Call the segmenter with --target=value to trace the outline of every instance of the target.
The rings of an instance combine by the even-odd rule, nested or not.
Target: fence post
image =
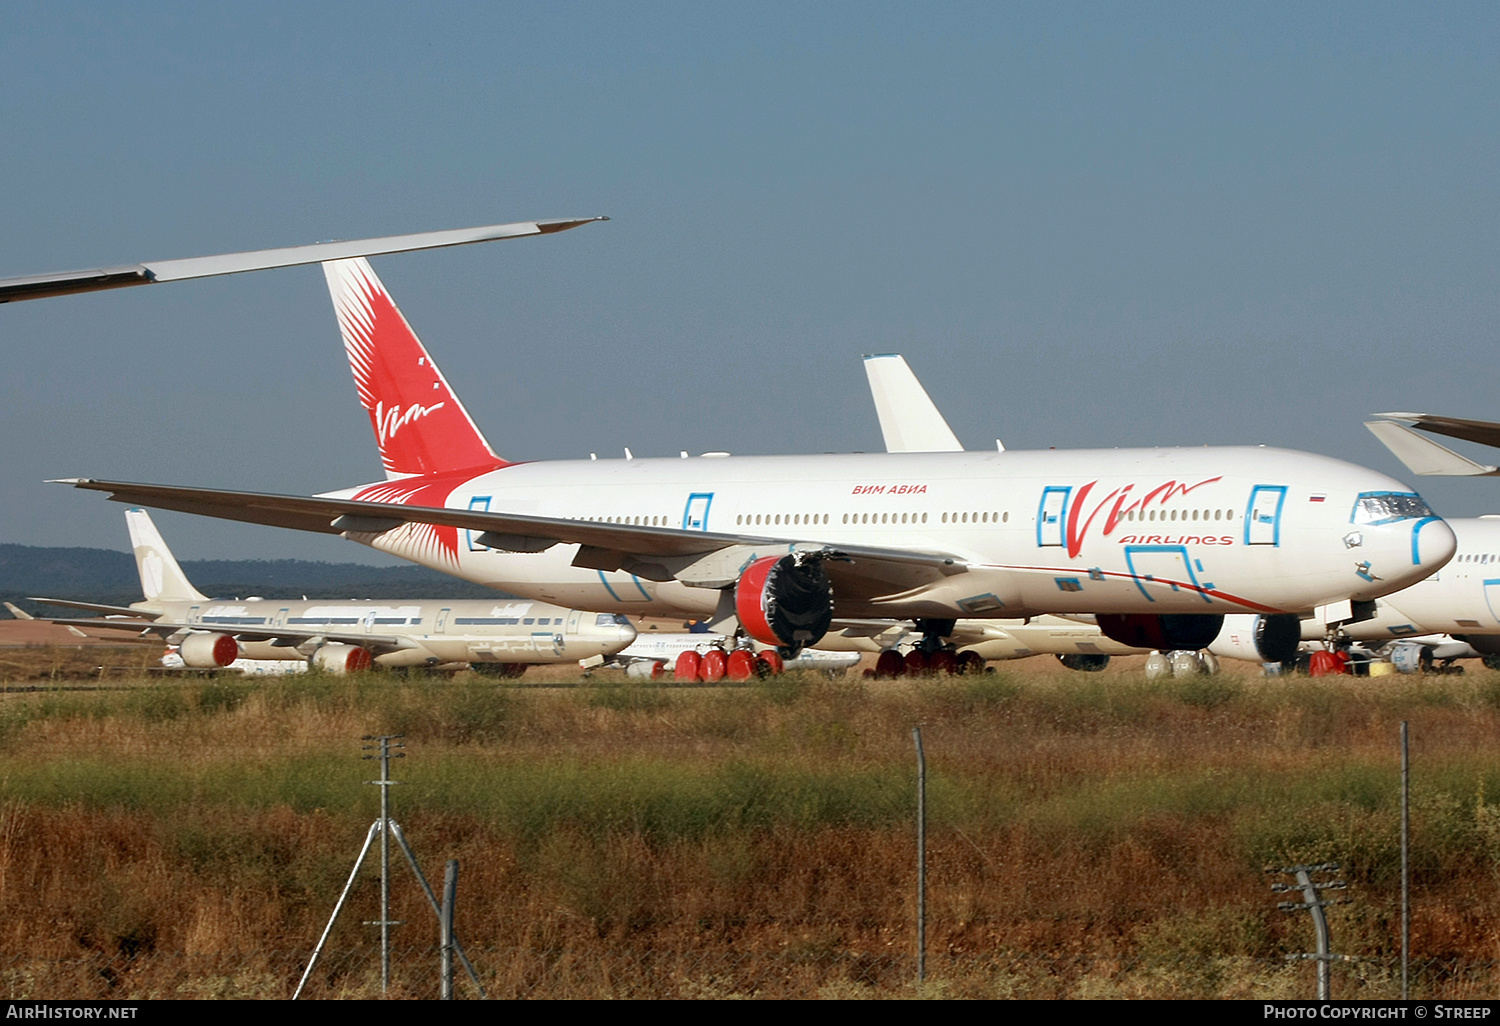
[[[925,830],[926,823],[925,800],[925,787],[926,783],[925,762],[920,727],[915,727],[912,732],[916,750],[918,771],[917,790],[917,962],[918,969],[917,976],[919,984],[925,981],[926,871]]]

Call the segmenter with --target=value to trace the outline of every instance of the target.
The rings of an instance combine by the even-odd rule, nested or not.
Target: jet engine
[[[1068,669],[1086,672],[1096,672],[1104,670],[1109,665],[1110,656],[1106,654],[1084,653],[1057,653],[1056,657],[1061,664]]]
[[[185,666],[203,669],[221,668],[232,664],[240,655],[239,643],[229,635],[218,633],[194,633],[186,636],[179,646],[179,654]]]
[[[1162,651],[1195,650],[1207,647],[1220,634],[1224,619],[1223,614],[1099,614],[1096,618],[1100,630],[1112,640],[1132,647]]]
[[[1223,629],[1207,649],[1219,656],[1263,663],[1278,663],[1295,659],[1301,636],[1301,622],[1295,614],[1274,614],[1270,615],[1234,615],[1226,617]]]
[[[358,672],[369,669],[373,661],[369,651],[361,647],[340,643],[329,643],[318,648],[311,658],[311,664],[313,668],[336,675]]]
[[[800,553],[779,557],[765,557],[751,563],[741,575],[735,587],[735,607],[740,624],[756,641],[795,652],[820,640],[831,625],[833,610],[832,588],[818,556]]]

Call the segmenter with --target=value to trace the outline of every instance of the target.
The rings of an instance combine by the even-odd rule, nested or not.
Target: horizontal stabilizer
[[[1396,422],[1387,420],[1366,422],[1365,426],[1413,473],[1420,476],[1495,476],[1500,474],[1496,467],[1478,464]]]
[[[328,242],[299,246],[194,258],[157,261],[147,263],[0,279],[0,303],[251,271],[402,252],[440,248],[562,231],[606,217],[532,221],[348,241]]]

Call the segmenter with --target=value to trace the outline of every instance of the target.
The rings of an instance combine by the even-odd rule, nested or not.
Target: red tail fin
[[[358,258],[323,263],[325,274],[362,406],[369,414],[387,477],[418,475],[507,465],[490,447],[365,259]]]

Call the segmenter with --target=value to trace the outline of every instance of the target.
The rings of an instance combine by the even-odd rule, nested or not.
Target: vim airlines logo
[[[1101,512],[1105,512],[1101,535],[1108,538],[1120,522],[1132,514],[1143,514],[1153,502],[1160,506],[1175,497],[1185,496],[1199,487],[1222,480],[1221,475],[1190,485],[1171,480],[1153,489],[1134,501],[1130,501],[1135,484],[1128,484],[1112,490],[1101,498],[1093,499],[1092,494],[1098,482],[1092,481],[1082,486],[1069,506],[1065,528],[1065,543],[1069,557],[1076,557],[1081,551],[1084,538]]]
[[[414,404],[404,409],[398,405],[385,409],[383,402],[377,402],[374,412],[378,440],[382,444],[393,438],[400,429],[406,425],[431,414],[445,407],[446,402],[439,402],[429,406]]]

